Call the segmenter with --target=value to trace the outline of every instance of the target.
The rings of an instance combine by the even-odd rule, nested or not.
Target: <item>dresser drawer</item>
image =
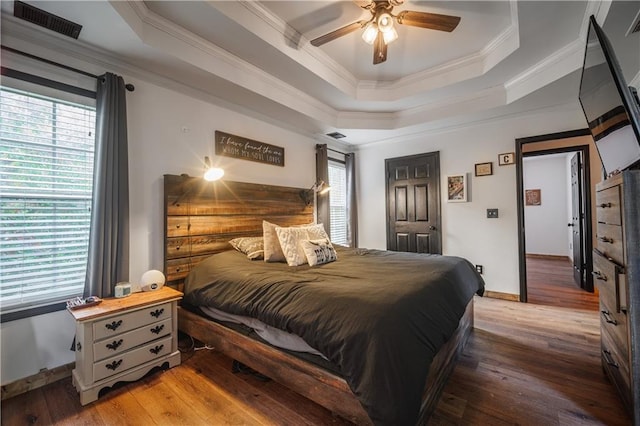
[[[622,227],[618,225],[611,225],[598,222],[597,224],[596,241],[597,239],[596,246],[597,250],[607,257],[611,258],[617,263],[621,265],[625,264],[624,259],[622,232]]]
[[[93,324],[94,341],[96,341],[106,337],[118,335],[124,332],[159,321],[164,320],[171,317],[171,303],[167,303],[148,307],[118,316],[113,316],[108,319],[97,321]]]
[[[597,250],[593,250],[593,270],[594,282],[598,288],[600,300],[603,300],[606,304],[617,312],[620,312],[620,284],[618,278],[617,266],[612,262],[600,254]]]
[[[170,318],[160,322],[150,324],[131,331],[107,338],[93,344],[94,361],[96,361],[107,358],[126,351],[137,346],[172,333],[172,322]]]
[[[601,348],[602,364],[605,370],[611,377],[614,384],[618,389],[620,395],[626,404],[630,403],[631,387],[630,368],[628,354],[623,354],[616,346],[608,332],[603,329],[601,333]]]
[[[172,348],[172,336],[154,341],[148,344],[132,350],[104,360],[94,363],[93,368],[93,380],[97,381],[119,373],[170,353]]]
[[[626,360],[629,356],[628,331],[628,323],[627,314],[623,312],[616,312],[610,305],[608,307],[601,298],[599,306],[600,310],[601,328],[602,333],[606,332],[608,335],[610,340],[615,346],[620,355],[625,357]]]
[[[598,222],[617,225],[622,225],[620,186],[617,185],[600,191],[596,192],[596,217]]]

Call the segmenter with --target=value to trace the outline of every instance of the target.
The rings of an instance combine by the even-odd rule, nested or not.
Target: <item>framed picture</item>
[[[507,153],[499,154],[499,166],[508,165],[514,164],[514,161],[515,153],[511,152],[512,153]]]
[[[540,206],[541,204],[541,190],[539,189],[532,189],[528,190],[525,190],[525,205],[528,206]]]
[[[447,202],[467,202],[467,183],[466,174],[458,174],[456,175],[451,175],[447,176]]]
[[[479,163],[475,164],[475,176],[486,176],[491,175],[493,174],[492,167],[492,162],[487,162],[485,163]]]

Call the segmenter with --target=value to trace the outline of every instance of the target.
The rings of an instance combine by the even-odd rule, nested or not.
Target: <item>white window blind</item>
[[[332,242],[345,245],[347,244],[347,220],[346,197],[346,169],[343,163],[329,160],[328,165],[330,192],[330,233]]]
[[[0,86],[0,307],[3,312],[53,303],[81,294],[84,286],[86,270],[91,209],[94,148],[95,108],[80,105]]]

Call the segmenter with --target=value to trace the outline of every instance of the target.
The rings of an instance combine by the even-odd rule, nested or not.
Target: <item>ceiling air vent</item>
[[[77,39],[83,26],[70,21],[20,1],[14,1],[14,16],[66,36]]]
[[[331,137],[335,139],[339,139],[347,137],[345,135],[338,132],[333,132],[331,133],[327,133],[326,135]]]

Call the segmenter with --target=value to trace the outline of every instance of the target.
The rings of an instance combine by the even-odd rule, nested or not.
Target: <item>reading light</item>
[[[366,26],[364,31],[362,35],[362,39],[367,43],[371,45],[373,44],[377,35],[378,31],[377,26],[374,22],[369,22]]]
[[[210,160],[208,156],[205,156],[204,159],[205,168],[204,179],[208,181],[213,181],[218,180],[223,177],[224,173],[223,169],[211,166]]]
[[[304,201],[306,206],[309,206],[314,200],[314,196],[319,193],[320,195],[325,194],[330,191],[331,187],[323,181],[315,182],[310,189],[300,191],[300,198]]]

